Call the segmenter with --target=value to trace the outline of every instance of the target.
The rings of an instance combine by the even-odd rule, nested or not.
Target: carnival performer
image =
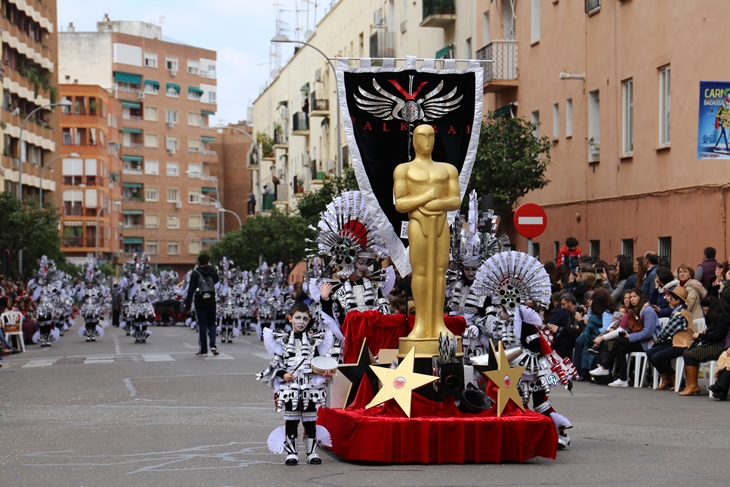
[[[288,328],[287,322],[285,317],[286,313],[282,316],[283,302],[279,282],[276,277],[276,268],[272,271],[267,262],[263,262],[263,264],[257,269],[256,274],[258,285],[254,286],[251,291],[253,301],[255,306],[257,319],[256,328],[259,339],[263,341],[263,334],[262,332],[264,328],[275,328],[284,329]]]
[[[316,425],[318,407],[324,406],[326,402],[326,383],[333,377],[330,369],[321,374],[315,373],[311,364],[315,357],[327,355],[333,343],[333,335],[329,330],[312,331],[312,322],[308,306],[303,303],[297,303],[288,311],[287,320],[291,326],[291,331],[285,331],[268,328],[263,329],[265,347],[272,356],[269,367],[257,374],[257,380],[262,380],[274,389],[277,413],[283,411],[285,426],[273,430],[268,442],[270,450],[275,453],[287,453],[285,464],[292,466],[299,462],[297,442],[298,436],[298,423],[302,421],[306,437],[307,464],[321,464],[321,459],[317,452],[320,443],[328,444],[329,434],[325,428]]]
[[[186,274],[182,282],[178,288],[178,300],[184,302],[187,296],[189,288],[191,278],[193,270],[189,270]],[[191,309],[187,316],[185,323],[186,326],[190,327],[193,331],[198,332],[197,322],[195,316],[195,305],[194,300],[191,305]]]
[[[540,262],[525,253],[512,251],[497,254],[486,260],[479,269],[472,288],[477,293],[491,296],[495,318],[492,323],[492,335],[502,343],[512,366],[526,366],[518,386],[525,408],[531,395],[534,410],[551,417],[558,431],[558,447],[562,449],[570,445],[570,436],[565,431],[573,426],[568,419],[554,410],[549,400],[549,391],[560,383],[571,391],[573,378],[578,374],[568,358],[562,358],[551,349],[542,331],[542,320],[535,308],[548,307],[551,292],[550,279]]]
[[[239,303],[240,299],[239,295],[241,288],[240,283],[241,279],[241,274],[240,269],[233,267],[234,262],[224,257],[219,266],[219,272],[220,280],[216,285],[217,312],[218,322],[218,330],[220,334],[222,343],[232,343],[233,338],[240,334],[241,320],[241,309]]]
[[[386,259],[389,255],[382,236],[369,213],[360,191],[349,191],[337,196],[327,206],[318,224],[317,246],[310,258],[323,258],[327,263],[319,276],[311,279],[308,286],[311,297],[321,305],[321,316],[325,326],[333,332],[336,338],[333,355],[339,354],[344,339],[340,329],[348,312],[355,311],[376,310],[383,314],[391,314],[388,298],[384,297],[389,294],[395,283],[395,271],[390,265],[373,273],[370,269],[376,258]]]
[[[40,343],[41,347],[50,347],[52,342],[60,339],[60,330],[56,327],[56,323],[61,315],[60,305],[62,284],[60,272],[56,268],[55,262],[44,255],[38,261],[38,269],[34,278],[29,281],[28,290],[36,304],[36,316],[38,323],[38,330],[33,334],[33,343]]]
[[[85,337],[87,342],[92,342],[104,336],[104,328],[108,325],[104,318],[107,314],[109,309],[109,301],[108,303],[109,289],[103,284],[104,278],[102,272],[94,264],[90,259],[84,271],[83,281],[77,286],[76,293],[77,298],[83,302],[80,312],[85,322],[85,326],[79,329],[79,337]]]
[[[132,335],[135,339],[135,343],[145,343],[147,339],[152,333],[148,328],[155,320],[154,304],[157,298],[156,279],[150,272],[149,256],[143,253],[139,256],[135,253],[132,259],[124,264],[124,277],[120,280],[119,288],[126,292],[126,298],[123,304],[123,317],[120,326],[126,330],[128,336]]]
[[[155,308],[158,320],[157,324],[163,326],[174,325],[176,321],[176,317],[180,310],[180,302],[177,298],[177,291],[176,286],[180,276],[173,270],[170,271],[162,270],[157,281],[157,300],[155,303]]]
[[[250,290],[253,288],[254,284],[253,272],[247,271],[243,271],[239,294],[240,297],[241,323],[242,330],[247,336],[253,328],[255,319],[255,306],[253,296]]]

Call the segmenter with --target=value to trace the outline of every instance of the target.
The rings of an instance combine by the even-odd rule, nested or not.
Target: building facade
[[[485,108],[515,114],[540,123],[539,134],[549,136],[555,143],[547,176],[551,182],[546,188],[530,193],[517,203],[530,201],[544,206],[548,216],[548,230],[534,241],[542,261],[552,260],[569,235],[579,239],[583,252],[609,260],[620,253],[636,257],[651,249],[670,259],[674,268],[682,262],[695,265],[702,260],[703,247],[712,246],[718,250],[718,261],[728,259],[727,201],[730,173],[725,160],[697,158],[699,81],[728,81],[728,68],[714,55],[715,33],[722,30],[722,0],[683,2],[641,1],[479,0],[477,4],[478,56],[496,60],[485,75]],[[525,240],[513,234],[519,248],[526,249]]]
[[[283,210],[296,208],[297,194],[320,188],[326,178],[337,175],[337,165],[348,166],[349,158],[344,129],[340,128],[340,147],[337,146],[337,87],[335,75],[326,58],[312,48],[303,45],[293,56],[254,102],[253,111],[254,133],[266,133],[273,141],[272,148],[262,155],[257,194],[258,198],[264,185],[275,188],[276,206]],[[466,0],[339,0],[317,25],[317,31],[307,41],[331,58],[404,58],[409,55],[425,58],[474,58],[475,35],[477,30],[473,2]]]
[[[122,187],[121,180],[122,165],[120,124],[122,119],[122,104],[97,85],[61,84],[59,88],[62,98],[71,102],[71,106],[63,107],[60,124],[61,136],[61,156],[58,164],[51,167],[59,191],[49,194],[61,210],[60,225],[62,240],[61,251],[65,253],[69,261],[79,264],[97,256],[102,261],[112,264],[119,263],[114,257],[119,255],[121,233],[132,226],[134,213],[128,216],[121,206]]]
[[[0,177],[3,183],[2,190],[17,193],[20,174],[15,160],[23,160],[22,173],[23,196],[39,199],[41,185],[45,191],[55,191],[55,183],[50,179],[44,179],[42,185],[40,177],[43,166],[57,156],[59,109],[41,109],[28,118],[35,109],[51,105],[59,100],[57,88],[57,69],[58,61],[56,19],[56,0],[2,0],[0,4],[1,18],[3,68],[2,72],[3,102],[0,118],[3,124],[4,144],[0,166]]]
[[[209,118],[216,112],[216,52],[187,45],[163,37],[159,26],[142,22],[111,21],[107,18],[97,24],[97,32],[75,32],[72,26],[59,37],[61,83],[98,84],[121,102],[122,114],[119,122],[122,138],[122,213],[124,220],[121,250],[125,259],[134,252],[147,251],[154,264],[186,271],[198,254],[217,241],[220,226],[216,204],[223,199],[223,188],[213,175],[219,159],[212,147],[217,135],[209,126]]]
[[[245,122],[240,122],[236,124],[229,124],[227,128],[218,129],[218,137],[212,148],[218,155],[219,164],[212,168],[212,176],[218,178],[221,184],[223,216],[221,223],[224,232],[235,230],[251,215],[255,215],[258,209],[255,204],[250,205],[250,195],[253,194],[255,199],[254,173],[257,168],[257,158],[256,149],[252,141],[253,135],[253,127]],[[244,135],[241,131],[245,132],[248,136]]]

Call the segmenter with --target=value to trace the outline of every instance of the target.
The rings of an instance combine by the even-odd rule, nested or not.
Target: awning
[[[155,88],[159,90],[160,86],[160,84],[158,81],[149,79],[145,79],[145,85],[151,85],[155,87]]]
[[[143,237],[124,237],[123,239],[123,243],[126,244],[143,244]]]
[[[141,104],[137,102],[129,101],[122,101],[122,107],[129,108],[139,109],[141,108]]]
[[[122,156],[122,160],[126,161],[137,162],[141,162],[143,161],[143,157],[142,156],[124,155]]]
[[[202,216],[205,217],[213,218],[217,217],[217,213],[203,213]]]
[[[201,136],[200,141],[201,139],[201,142],[211,143],[215,143],[215,137]]]
[[[453,46],[454,45],[450,44],[436,52],[435,59],[444,59],[448,57]]]
[[[494,111],[494,117],[497,118],[505,117],[508,118],[514,118],[514,114],[513,109],[514,105],[511,103],[502,107],[501,107]]]
[[[202,241],[204,243],[217,243],[217,240],[213,238],[203,238]]]
[[[322,126],[329,125],[329,118],[327,117],[323,117],[323,118],[320,125]]]
[[[145,211],[141,210],[123,210],[122,213],[124,215],[143,215]]]
[[[114,73],[114,78],[117,82],[121,82],[138,85],[141,84],[142,79],[141,75],[134,74],[116,71]]]
[[[188,93],[192,93],[191,92],[199,94],[201,97],[204,93],[204,92],[201,88],[193,86],[188,86]]]
[[[310,91],[310,87],[309,83],[305,83],[300,89],[300,90],[305,97],[309,97]]]
[[[120,130],[123,132],[127,133],[140,134],[142,133],[142,129],[134,128],[124,127]]]
[[[206,110],[201,110],[201,114],[204,115],[214,116],[215,114],[215,112]]]
[[[212,193],[213,193],[217,192],[215,188],[211,187],[202,187],[201,190],[203,194]]]
[[[129,182],[123,182],[122,186],[126,188],[142,188],[143,186],[143,184],[141,183]]]
[[[179,95],[180,92],[180,87],[178,84],[172,83],[167,83],[166,86],[166,90],[174,89]]]

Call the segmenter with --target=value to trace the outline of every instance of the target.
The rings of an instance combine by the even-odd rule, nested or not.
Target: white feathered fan
[[[496,254],[485,261],[478,270],[472,288],[474,292],[480,295],[489,294],[492,298],[492,305],[502,305],[511,315],[520,305],[524,305],[529,301],[546,308],[550,302],[551,290],[550,279],[543,266],[537,259],[522,252],[510,251]]]

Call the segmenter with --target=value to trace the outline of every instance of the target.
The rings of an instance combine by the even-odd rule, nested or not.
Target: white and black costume
[[[148,337],[152,334],[147,328],[154,322],[156,314],[153,306],[157,299],[156,282],[155,276],[150,273],[149,257],[144,253],[140,256],[134,255],[133,259],[124,264],[125,276],[120,280],[118,288],[125,292],[126,297],[122,306],[122,321],[119,325],[126,330],[128,335],[132,335],[135,339],[135,343],[145,343]]]
[[[36,304],[36,316],[38,323],[38,329],[33,336],[33,343],[40,343],[41,347],[51,346],[51,342],[56,341],[60,338],[60,329],[56,327],[56,322],[61,318],[62,280],[62,274],[56,269],[55,262],[44,255],[38,262],[39,267],[34,278],[29,281],[28,288],[33,300]]]
[[[104,278],[100,270],[94,264],[90,259],[85,269],[83,281],[77,286],[76,295],[83,303],[80,309],[80,313],[84,319],[85,326],[79,330],[79,337],[85,337],[87,342],[95,341],[95,339],[103,337],[104,329],[107,325],[106,317],[109,310],[109,289],[103,284]]]

